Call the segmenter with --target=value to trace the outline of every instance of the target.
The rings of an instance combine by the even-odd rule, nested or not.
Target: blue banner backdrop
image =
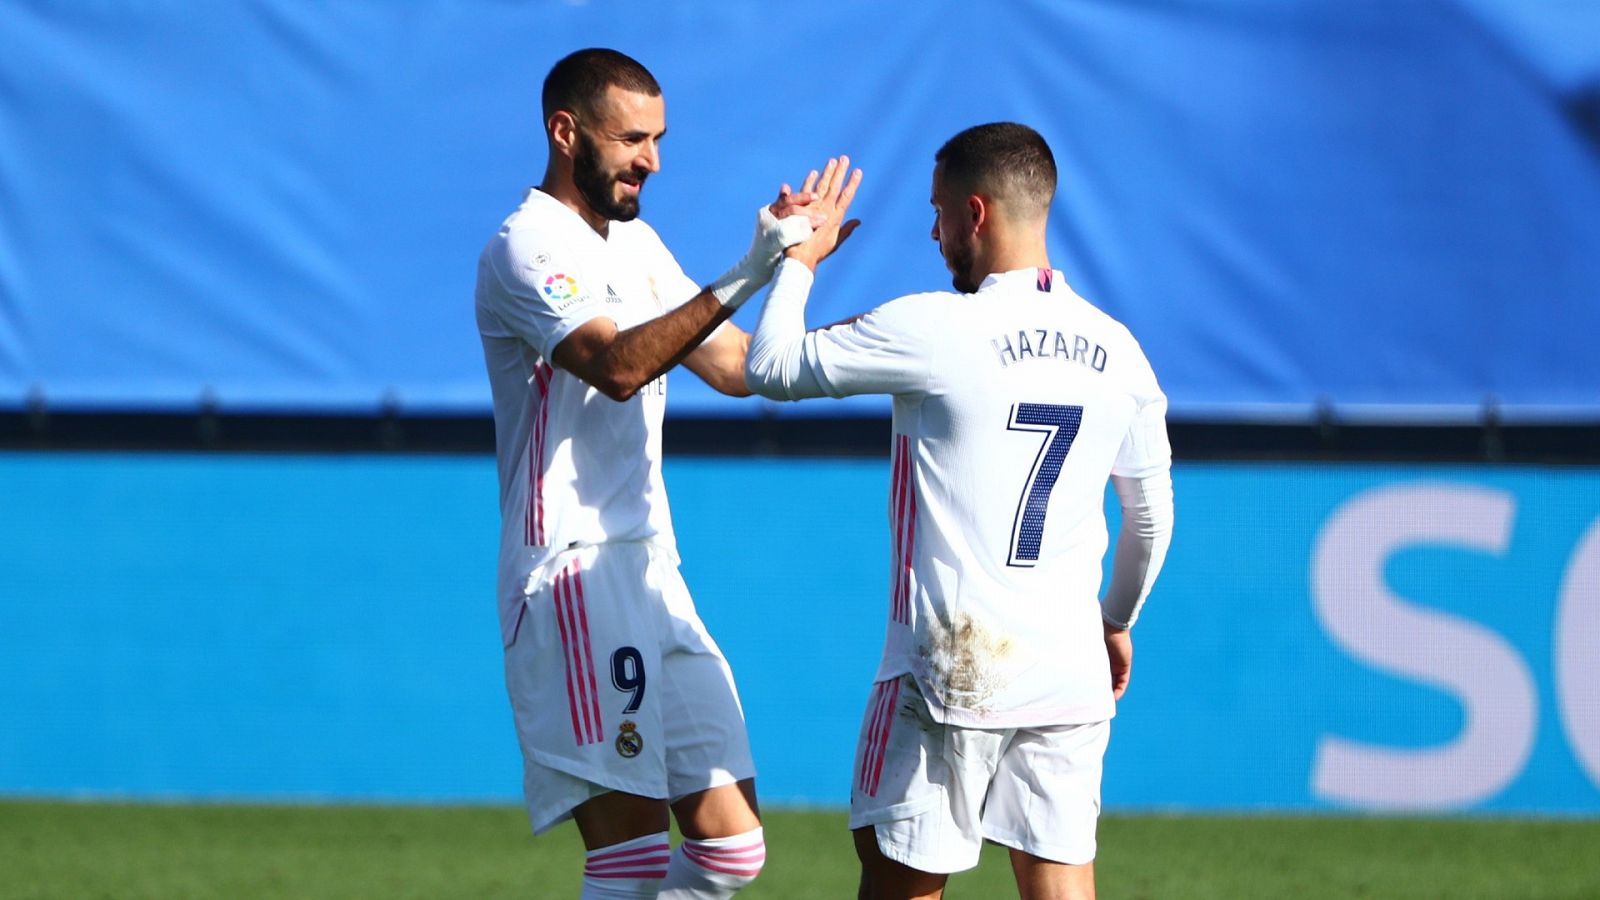
[[[520,789],[520,764],[504,695],[493,593],[496,526],[494,465],[482,458],[0,455],[0,698],[0,795],[514,802]],[[1166,570],[1137,629],[1134,681],[1115,721],[1104,796],[1109,809],[1367,811],[1600,814],[1600,472],[1577,469],[1221,464],[1177,468],[1178,532]],[[668,462],[687,581],[738,676],[768,802],[843,806],[857,728],[880,646],[887,606],[887,462],[682,459]]]
[[[1264,418],[1301,416],[1321,402],[1350,417],[1471,417],[1491,401],[1507,416],[1600,416],[1600,302],[1600,6],[1583,0],[1425,0],[1386,4],[1307,0],[814,3],[792,21],[763,6],[717,0],[672,3],[446,0],[426,4],[150,1],[134,4],[10,0],[0,29],[0,408],[165,408],[486,411],[488,395],[469,305],[477,250],[545,164],[537,91],[550,64],[579,46],[613,45],[645,61],[664,83],[670,129],[663,172],[644,190],[645,212],[694,278],[708,282],[743,252],[756,206],[830,154],[848,151],[869,175],[856,207],[866,226],[821,277],[811,320],[830,322],[901,294],[948,284],[928,231],[931,155],[957,129],[1002,118],[1032,123],[1052,142],[1063,170],[1050,251],[1079,291],[1127,323],[1144,343],[1180,414]],[[755,415],[763,404],[727,400],[686,376],[674,385],[676,413]],[[783,410],[783,414],[883,410],[879,399]]]

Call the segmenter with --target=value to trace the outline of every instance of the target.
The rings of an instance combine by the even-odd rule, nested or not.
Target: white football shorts
[[[728,664],[700,620],[673,559],[646,543],[630,542],[586,547],[557,557],[529,593],[511,645],[505,649],[506,681],[524,761],[524,792],[534,833],[541,833],[570,817],[573,807],[611,790],[671,800],[755,776],[755,772],[741,707]]]
[[[852,788],[850,829],[873,826],[883,856],[927,873],[952,873],[975,867],[984,839],[1052,861],[1082,865],[1095,859],[1103,758],[1110,735],[1110,721],[1045,727],[990,730],[944,725],[933,721],[912,675],[875,683],[862,726]]]

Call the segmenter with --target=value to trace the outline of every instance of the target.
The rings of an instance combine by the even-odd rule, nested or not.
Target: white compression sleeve
[[[777,400],[793,400],[824,396],[824,392],[806,358],[805,306],[815,275],[804,264],[785,259],[780,263],[751,340],[746,359],[745,380],[750,390],[761,396]]]
[[[1111,627],[1131,628],[1160,571],[1169,546],[1174,519],[1173,491],[1170,470],[1162,469],[1155,473],[1140,477],[1112,476],[1112,482],[1118,495],[1123,515],[1122,526],[1116,544],[1112,575],[1102,606],[1102,617]]]
[[[782,256],[783,250],[808,238],[812,231],[809,219],[801,215],[790,215],[779,221],[766,206],[758,211],[757,226],[750,249],[742,259],[710,285],[708,289],[724,307],[737,308],[769,281]]]

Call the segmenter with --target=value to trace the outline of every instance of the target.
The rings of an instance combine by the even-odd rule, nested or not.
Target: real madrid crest
[[[638,756],[644,745],[643,737],[638,733],[636,724],[630,720],[624,719],[620,724],[619,733],[615,741],[616,751],[625,758],[632,758]]]

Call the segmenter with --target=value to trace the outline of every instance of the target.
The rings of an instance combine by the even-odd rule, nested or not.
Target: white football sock
[[[726,900],[753,881],[762,868],[766,855],[762,829],[758,827],[751,831],[728,837],[700,840],[685,840],[673,851],[666,879],[662,882],[660,896],[663,900]]]
[[[667,873],[670,850],[668,833],[664,831],[586,852],[581,900],[631,900],[657,897],[663,879]]]

